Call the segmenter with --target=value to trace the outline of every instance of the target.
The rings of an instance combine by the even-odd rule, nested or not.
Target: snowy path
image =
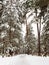
[[[49,57],[41,57],[28,55],[23,54],[25,55],[19,55],[12,57],[11,57],[7,58],[9,57],[5,58],[7,57],[3,58],[0,57],[0,65],[49,65]]]

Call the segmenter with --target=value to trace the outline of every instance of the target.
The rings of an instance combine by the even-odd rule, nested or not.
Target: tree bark
[[[41,53],[40,46],[40,32],[39,27],[37,22],[37,26],[38,38],[38,56],[40,56],[40,51]]]
[[[40,51],[41,53],[40,46],[40,32],[39,23],[37,23],[37,27],[38,39],[38,56],[40,56]],[[37,16],[37,8],[35,8],[36,18]],[[41,23],[41,18],[40,21]],[[37,20],[37,22],[38,22],[38,21]],[[40,23],[40,25],[41,25],[41,24]]]

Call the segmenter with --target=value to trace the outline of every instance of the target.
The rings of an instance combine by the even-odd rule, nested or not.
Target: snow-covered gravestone
[[[42,57],[34,56],[23,54],[15,56],[11,57],[7,57],[3,58],[0,57],[0,65],[49,65],[49,57]]]

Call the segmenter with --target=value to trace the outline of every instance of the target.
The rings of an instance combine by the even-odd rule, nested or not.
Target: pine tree
[[[32,23],[26,25],[26,34],[25,38],[26,48],[25,49],[27,54],[34,54],[36,49],[36,43],[35,45],[36,39],[33,33],[33,29],[31,25],[31,24]],[[25,45],[24,44],[24,46],[25,46]]]
[[[0,48],[4,45],[1,44],[1,26],[2,18],[1,18],[3,11],[3,0],[0,0]],[[0,50],[0,51],[1,51],[2,50]]]
[[[44,23],[42,24],[44,24],[42,36],[43,37],[42,40],[43,38],[42,42],[44,47],[43,48],[44,52],[44,56],[48,55],[49,53],[49,49],[48,51],[49,45],[49,20],[48,16],[49,18],[49,14],[48,10],[44,18]],[[49,7],[47,8],[49,9]]]
[[[2,20],[0,28],[1,30],[1,41],[0,42],[3,43],[3,54],[5,49],[6,51],[6,47],[12,45],[13,47],[16,46],[16,48],[19,48],[20,43],[21,45],[20,41],[22,41],[21,37],[22,38],[21,30],[22,32],[21,28],[21,24],[19,19],[18,8],[17,10],[16,6],[18,3],[19,2],[15,3],[15,1],[9,0],[11,1],[8,0],[7,2],[7,0],[3,2],[4,6],[4,8],[2,16]]]

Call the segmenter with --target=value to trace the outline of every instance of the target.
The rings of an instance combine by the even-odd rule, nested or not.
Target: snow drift
[[[19,55],[11,57],[6,57],[4,58],[0,57],[0,65],[49,65],[49,57],[43,57],[33,56],[25,54],[20,54],[22,55]]]

